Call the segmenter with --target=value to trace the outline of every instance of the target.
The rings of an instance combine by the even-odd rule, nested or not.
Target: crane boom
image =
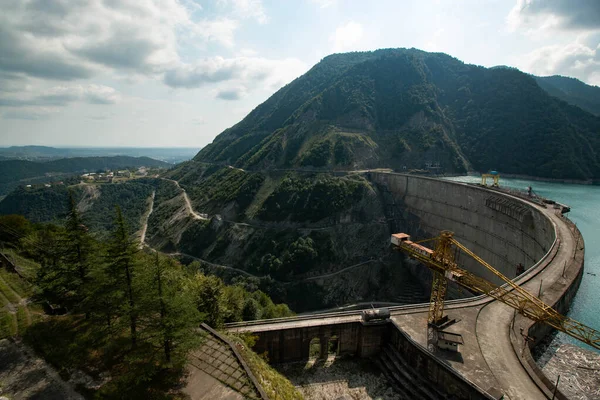
[[[487,295],[510,306],[526,317],[538,322],[542,322],[583,342],[595,348],[600,349],[600,332],[581,323],[562,315],[538,298],[501,273],[455,239],[452,232],[443,231],[439,237],[428,239],[437,241],[435,251],[410,240],[410,236],[404,233],[393,234],[391,241],[395,248],[406,253],[411,257],[421,262],[431,269],[434,274],[434,280],[432,290],[429,313],[429,323],[434,325],[441,320],[443,314],[446,279],[454,282],[474,292]],[[499,286],[468,271],[456,264],[452,246],[467,254],[506,283],[507,287]]]

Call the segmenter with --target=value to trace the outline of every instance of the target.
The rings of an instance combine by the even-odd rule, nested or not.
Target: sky
[[[562,75],[575,77],[589,84],[600,86],[600,0],[205,0],[0,0],[0,146],[21,145],[74,146],[201,147],[211,142],[220,132],[236,123],[280,88],[305,72],[327,55],[339,52],[405,47],[447,53],[468,63],[485,66],[508,65],[536,75]]]

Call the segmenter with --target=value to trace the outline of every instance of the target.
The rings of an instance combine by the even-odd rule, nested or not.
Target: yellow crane
[[[521,287],[498,271],[455,239],[451,231],[442,231],[440,236],[416,242],[411,241],[410,235],[403,233],[392,234],[391,242],[395,249],[405,252],[411,257],[421,262],[431,269],[434,275],[431,293],[428,321],[430,326],[437,327],[443,320],[444,302],[448,279],[476,293],[485,294],[512,307],[521,314],[537,322],[542,322],[583,342],[595,348],[600,350],[600,332],[567,317],[562,315],[538,298]],[[467,254],[506,283],[507,287],[499,286],[480,277],[458,266],[455,260],[455,254],[459,250]],[[431,249],[420,244],[429,241],[436,241],[435,249]]]

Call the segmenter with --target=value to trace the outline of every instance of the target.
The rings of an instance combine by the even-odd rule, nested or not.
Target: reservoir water
[[[530,186],[537,195],[571,206],[571,210],[567,215],[577,226],[582,233],[585,243],[585,259],[583,280],[569,311],[568,316],[600,332],[600,186],[556,183],[526,180],[522,179],[509,179],[500,177],[500,186],[523,190]],[[459,176],[445,179],[469,183],[480,183],[482,179],[478,176]],[[558,342],[568,342],[591,349],[565,334],[559,333],[553,341]]]

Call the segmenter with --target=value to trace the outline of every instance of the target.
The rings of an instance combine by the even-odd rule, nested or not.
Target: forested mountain
[[[23,160],[0,160],[0,195],[5,194],[20,184],[29,183],[38,183],[63,179],[65,175],[83,172],[94,172],[98,170],[133,168],[137,168],[142,166],[149,167],[158,167],[167,168],[173,165],[147,157],[113,156],[115,157],[79,157],[59,159],[47,162],[38,162]]]
[[[305,74],[281,89],[237,124],[222,133],[196,156],[195,161],[223,163],[246,169],[301,168],[334,169],[356,169],[368,167],[391,167],[397,169],[430,169],[434,172],[463,172],[471,169],[481,171],[496,169],[502,172],[552,178],[591,179],[600,178],[600,118],[578,107],[567,104],[542,89],[534,77],[514,69],[502,68],[486,68],[467,64],[443,53],[429,53],[414,49],[384,49],[371,52],[336,54],[326,57]]]
[[[86,226],[93,232],[104,234],[109,231],[113,223],[115,206],[119,206],[123,211],[123,215],[132,233],[140,229],[142,216],[148,208],[148,200],[156,186],[156,180],[150,179],[139,179],[124,183],[114,184],[96,185],[92,184],[67,186],[63,185],[55,185],[49,188],[45,187],[31,188],[19,187],[4,198],[0,203],[0,215],[21,214],[34,223],[54,222],[60,224],[64,223],[68,210],[70,193],[74,198],[82,214]]]
[[[575,105],[597,116],[600,116],[600,87],[588,85],[575,78],[555,75],[556,76],[539,77],[535,77],[538,84],[551,95],[565,101],[570,104]]]

